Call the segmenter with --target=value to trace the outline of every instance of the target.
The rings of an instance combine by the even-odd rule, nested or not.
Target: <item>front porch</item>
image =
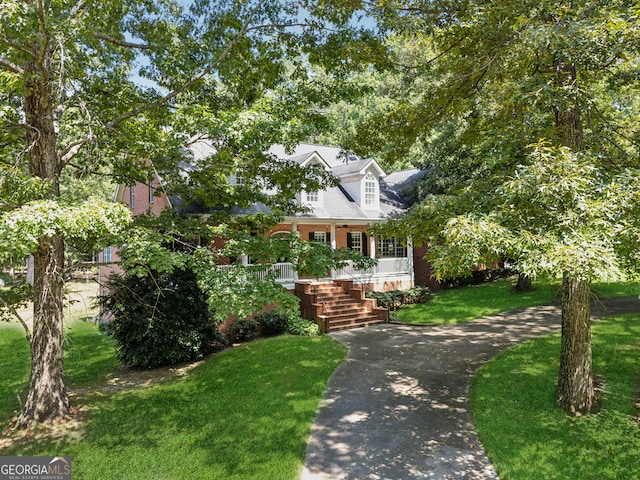
[[[294,269],[292,263],[288,262],[274,263],[255,273],[259,278],[264,279],[275,273],[276,281],[289,290],[294,290],[296,282],[304,280],[308,283],[326,283],[335,280],[348,280],[357,285],[365,285],[372,290],[381,291],[413,288],[412,260],[409,256],[398,258],[385,258],[377,259],[378,264],[372,268],[365,270],[357,270],[350,261],[342,268],[330,271],[326,277],[318,278],[301,277]],[[229,266],[220,264],[219,268],[232,268]]]

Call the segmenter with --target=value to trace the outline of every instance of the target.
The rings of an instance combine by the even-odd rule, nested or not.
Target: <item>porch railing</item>
[[[405,257],[399,257],[397,258],[382,258],[378,259],[378,264],[376,268],[378,274],[405,273],[410,273],[410,265],[409,258]]]
[[[265,269],[256,270],[252,273],[262,280],[266,279],[268,275],[275,271],[276,273],[276,278],[278,282],[284,283],[293,281],[294,277],[294,271],[291,263],[285,262],[267,265]],[[218,265],[218,269],[229,269],[235,267],[232,265]]]
[[[383,276],[397,274],[408,274],[410,265],[409,259],[405,257],[397,258],[382,258],[378,259],[378,265],[369,269],[363,270],[359,270],[354,267],[352,262],[348,262],[345,266],[335,271],[335,278],[349,278],[349,279],[362,277],[366,278],[370,278],[378,275]],[[268,265],[267,269],[253,272],[262,280],[266,279],[267,275],[275,270],[277,281],[281,283],[294,282],[294,270],[291,263],[285,262]],[[219,265],[218,268],[232,268],[232,265]]]
[[[378,265],[366,270],[359,270],[354,267],[351,261],[343,268],[336,270],[336,277],[340,278],[367,277],[409,273],[409,259],[405,257],[400,257],[398,258],[382,258],[378,259]]]

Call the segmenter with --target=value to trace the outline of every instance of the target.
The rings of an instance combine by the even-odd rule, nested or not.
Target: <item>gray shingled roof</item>
[[[385,177],[385,182],[390,185],[393,186],[412,181],[418,178],[424,171],[414,168],[412,169],[402,170],[391,173]]]
[[[322,205],[315,205],[309,212],[296,215],[297,218],[335,219],[340,221],[357,220],[365,221],[372,220],[379,220],[406,210],[408,206],[398,193],[394,186],[405,181],[418,171],[414,169],[390,174],[384,180],[380,177],[380,209],[376,211],[362,209],[350,196],[345,189],[340,186],[330,188],[322,193]],[[359,173],[373,165],[384,175],[382,170],[374,159],[363,159],[352,155],[350,160],[341,147],[310,144],[300,144],[288,155],[283,145],[274,145],[268,152],[279,158],[291,160],[302,164],[316,154],[322,158],[338,178]],[[198,144],[193,156],[197,159],[207,156],[207,149],[211,149],[208,154],[213,154],[212,145],[207,142]],[[233,213],[242,215],[267,211],[265,205],[257,205],[248,209],[233,209]],[[201,213],[201,207],[197,206],[190,207],[183,204],[182,208],[191,213]]]
[[[349,175],[358,173],[363,171],[373,164],[375,164],[377,168],[375,169],[382,171],[382,170],[377,164],[374,159],[359,159],[357,160],[349,161],[346,163],[338,165],[332,168],[332,173],[338,177],[343,177]]]
[[[312,211],[298,216],[306,218],[351,220],[378,220],[404,211],[409,207],[395,190],[390,187],[384,180],[380,179],[380,210],[363,210],[349,195],[342,187],[331,188],[324,192],[322,205],[314,205]],[[364,159],[352,156],[348,157],[342,148],[338,147],[309,144],[300,144],[288,155],[283,145],[275,145],[268,151],[280,158],[297,159],[308,159],[313,153],[317,153],[331,168],[332,173],[339,178],[361,173],[373,165],[384,175],[382,170],[374,159]]]

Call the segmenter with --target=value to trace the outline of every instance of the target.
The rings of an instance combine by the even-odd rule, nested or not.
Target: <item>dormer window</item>
[[[377,206],[377,193],[378,183],[375,178],[371,172],[368,172],[364,178],[364,205],[367,206],[373,207]]]
[[[235,174],[230,177],[230,183],[234,186],[241,186],[245,185],[245,180],[240,171],[236,171]]]
[[[319,195],[317,191],[313,192],[307,192],[306,195],[306,201],[310,203],[317,203],[319,200]]]

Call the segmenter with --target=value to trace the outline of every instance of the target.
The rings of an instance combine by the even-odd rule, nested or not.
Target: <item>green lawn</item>
[[[70,435],[38,436],[12,444],[0,443],[0,455],[72,455],[75,479],[254,479],[297,479],[304,460],[305,446],[318,404],[330,375],[346,354],[345,348],[327,336],[314,338],[283,336],[255,341],[217,354],[183,376],[144,387],[113,391],[106,386],[108,377],[121,374],[110,338],[99,333],[94,325],[80,320],[70,322],[66,339],[65,368],[73,405],[82,407],[81,426]],[[559,337],[555,335],[529,342],[508,351],[482,369],[471,388],[471,407],[482,441],[503,480],[548,478],[561,479],[640,479],[640,465],[636,457],[640,447],[640,429],[632,416],[637,414],[634,405],[640,385],[637,369],[637,354],[640,343],[640,316],[624,316],[597,322],[594,326],[594,362],[596,373],[606,379],[606,398],[601,413],[579,419],[568,416],[554,406],[554,393],[559,353]],[[557,285],[543,284],[531,294],[512,295],[508,281],[500,281],[493,284],[441,291],[429,306],[447,322],[553,301]],[[0,323],[0,425],[4,430],[24,399],[29,373],[28,347],[21,327]],[[638,295],[637,284],[599,284],[597,290],[600,297]],[[436,321],[434,315],[421,320],[427,323]]]
[[[23,329],[20,325],[12,323],[0,323],[0,372],[3,372],[0,376],[0,430],[4,430],[8,419],[18,411],[21,403],[19,397],[26,389],[28,385],[30,364],[29,345]]]
[[[559,362],[560,334],[546,336],[520,345],[505,352],[493,361],[481,368],[472,385],[470,401],[474,422],[486,451],[502,480],[552,479],[557,480],[612,479],[640,479],[640,430],[637,418],[638,412],[634,404],[640,390],[640,378],[638,374],[638,352],[640,348],[640,315],[631,314],[593,322],[593,351],[594,373],[605,380],[605,393],[602,411],[597,414],[577,418],[566,414],[555,406],[555,388]]]
[[[329,337],[310,338],[283,336],[256,341],[217,354],[184,376],[145,387],[114,392],[104,388],[108,374],[117,368],[110,338],[98,333],[94,326],[84,322],[73,322],[67,336],[65,363],[67,383],[71,388],[83,388],[83,394],[74,396],[72,403],[83,406],[88,412],[82,428],[71,437],[31,439],[28,443],[0,449],[0,455],[69,455],[73,457],[74,479],[159,479],[295,479],[303,466],[306,442],[320,400],[330,375],[346,354],[345,348]],[[26,390],[29,370],[28,353],[22,331],[4,323],[0,328],[0,365],[3,369],[0,397],[4,426],[19,406],[17,398]],[[92,384],[95,388],[93,393],[85,393]]]
[[[560,284],[556,282],[541,281],[534,283],[535,289],[530,292],[517,293],[512,289],[516,278],[500,280],[486,284],[445,289],[438,291],[427,304],[407,305],[396,312],[396,320],[406,323],[419,324],[423,323],[444,324],[460,323],[506,311],[538,305],[544,305],[560,301]],[[593,292],[601,298],[625,296],[631,296],[640,294],[640,282],[629,282],[627,283],[598,283],[593,286]]]
[[[112,372],[118,367],[119,363],[114,354],[113,344],[110,337],[100,334],[96,326],[83,319],[72,320],[67,328],[65,339],[65,379],[67,387],[72,389],[106,382],[108,374]],[[14,323],[1,323],[0,328],[0,370],[3,374],[0,378],[0,430],[5,427],[9,419],[19,412],[25,399],[28,386],[30,368],[29,347],[22,327]]]

